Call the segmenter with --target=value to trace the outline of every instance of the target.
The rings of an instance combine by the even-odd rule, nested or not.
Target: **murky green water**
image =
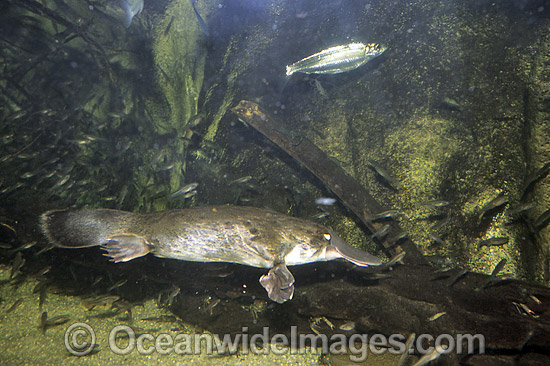
[[[490,274],[500,262],[500,274],[547,287],[549,279],[550,200],[548,119],[550,40],[548,36],[550,7],[543,1],[252,1],[100,1],[20,0],[1,3],[0,70],[0,325],[4,350],[0,355],[1,364],[136,364],[171,363],[346,364],[350,360],[316,354],[255,356],[242,353],[223,355],[115,355],[107,346],[109,331],[116,325],[132,326],[140,333],[197,334],[235,330],[244,326],[267,325],[286,333],[292,324],[306,332],[311,321],[326,315],[339,326],[353,321],[364,325],[376,309],[365,309],[359,320],[337,315],[335,304],[311,308],[300,302],[319,281],[331,289],[330,280],[358,284],[346,274],[357,269],[335,261],[294,270],[297,298],[281,305],[272,302],[257,280],[268,271],[234,264],[193,264],[150,256],[112,265],[99,249],[53,249],[38,227],[39,214],[52,209],[106,208],[142,212],[226,204],[265,208],[328,226],[349,244],[387,261],[400,250],[403,239],[435,269],[448,268]],[[321,178],[303,162],[305,141],[311,143],[361,185],[378,206],[399,213],[373,219],[372,206],[359,213],[335,189],[336,179]],[[63,338],[67,328],[78,320],[96,329],[99,348],[81,358],[68,353]],[[242,99],[257,103],[270,119],[281,124],[265,134],[242,122],[232,110]],[[328,60],[327,52],[349,52],[360,42],[372,53],[337,66],[317,65]],[[313,69],[307,61],[298,64],[299,71],[287,77],[287,66],[320,52]],[[272,132],[290,140],[290,155],[269,139]],[[386,355],[366,362],[396,365],[398,357]],[[408,333],[419,330],[393,324],[392,332]],[[409,238],[397,237],[396,224]],[[364,193],[346,192],[353,200]]]

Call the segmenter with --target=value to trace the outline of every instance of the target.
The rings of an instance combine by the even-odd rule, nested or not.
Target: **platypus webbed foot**
[[[149,253],[151,249],[144,239],[135,235],[129,234],[121,235],[115,236],[105,243],[101,245],[101,248],[106,251],[105,256],[111,257],[111,261],[116,263],[121,262],[125,262],[145,255]]]
[[[266,290],[270,299],[279,303],[284,303],[284,302],[292,299],[294,291],[294,285],[295,279],[284,263],[281,263],[270,269],[267,275],[263,275],[260,279],[260,283]]]

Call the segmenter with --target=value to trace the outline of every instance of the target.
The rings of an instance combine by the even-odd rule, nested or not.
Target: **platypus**
[[[40,222],[42,231],[52,244],[58,247],[77,248],[101,246],[113,262],[125,262],[151,253],[158,257],[201,262],[229,262],[270,269],[268,273],[260,278],[261,285],[267,290],[269,298],[279,303],[292,299],[295,279],[286,266],[343,258],[359,266],[380,265],[381,261],[376,257],[347,244],[331,230],[317,223],[260,208],[232,206],[228,205],[169,210],[147,213],[138,213],[109,209],[93,209],[48,211],[41,215]]]

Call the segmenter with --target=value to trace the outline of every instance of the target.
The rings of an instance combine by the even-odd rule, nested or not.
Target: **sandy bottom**
[[[38,283],[37,279],[28,278],[16,285],[9,281],[10,267],[0,266],[0,342],[1,346],[0,365],[106,365],[129,366],[158,364],[169,365],[227,365],[231,364],[264,365],[396,365],[400,357],[387,353],[377,356],[370,354],[365,361],[359,363],[350,361],[349,355],[323,355],[310,349],[304,354],[297,354],[286,347],[278,346],[277,352],[254,353],[249,349],[247,353],[242,347],[238,353],[216,352],[215,338],[209,332],[181,322],[165,309],[159,308],[154,300],[147,301],[141,306],[132,306],[132,321],[125,312],[116,313],[109,308],[95,308],[87,311],[81,304],[82,298],[48,292],[46,300],[41,311],[39,307],[39,294],[32,291]],[[45,331],[40,327],[43,311],[47,311],[47,320],[65,314],[71,319],[62,324],[47,326]],[[93,344],[89,328],[95,335],[93,351],[87,355],[77,356],[70,353],[66,342],[75,352],[83,352],[87,347],[77,348],[74,344]],[[119,328],[118,337],[113,344],[108,340],[115,327]],[[135,334],[136,343],[130,348],[129,331],[129,326]],[[197,336],[202,338],[200,350],[196,346]],[[212,340],[213,350],[208,350],[207,339]],[[15,302],[21,302],[14,310],[7,312]],[[141,334],[150,334],[141,338],[143,342],[137,342]]]

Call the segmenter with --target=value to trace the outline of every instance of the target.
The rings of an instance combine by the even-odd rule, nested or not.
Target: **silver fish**
[[[350,44],[332,47],[321,51],[320,52],[305,58],[290,65],[286,66],[286,75],[289,76],[296,72],[324,74],[334,74],[341,73],[353,70],[367,63],[367,62],[380,55],[386,50],[386,47],[376,43],[362,44],[364,43],[350,43]]]
[[[143,9],[144,5],[144,0],[120,0],[121,7],[124,11],[125,15],[123,21],[126,28],[130,26],[133,17],[141,13]]]

